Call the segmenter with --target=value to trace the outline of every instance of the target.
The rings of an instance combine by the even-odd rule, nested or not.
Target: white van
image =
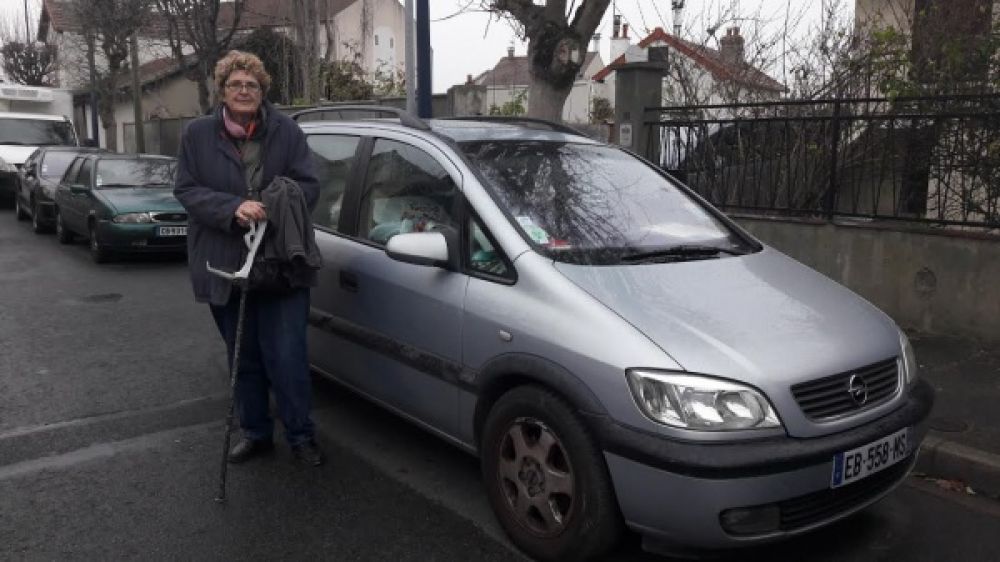
[[[0,112],[0,201],[12,200],[18,181],[18,172],[27,158],[39,147],[56,145],[71,146],[80,146],[73,125],[67,117],[41,114]]]

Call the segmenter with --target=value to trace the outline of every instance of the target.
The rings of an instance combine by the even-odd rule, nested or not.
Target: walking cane
[[[244,235],[244,241],[249,250],[246,260],[241,269],[234,273],[230,273],[216,269],[206,262],[206,269],[211,273],[228,280],[241,291],[240,297],[234,346],[230,377],[230,399],[226,422],[218,493],[215,499],[217,503],[224,503],[226,499],[226,486],[229,450],[233,423],[236,397],[235,392],[235,387],[237,379],[246,301],[248,289],[248,279],[251,268],[267,227],[267,221],[257,223],[251,223],[249,231]]]

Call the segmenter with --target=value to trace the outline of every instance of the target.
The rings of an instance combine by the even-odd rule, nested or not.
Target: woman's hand
[[[249,227],[252,222],[267,220],[265,207],[261,202],[248,200],[240,204],[235,213],[236,220],[241,227]]]

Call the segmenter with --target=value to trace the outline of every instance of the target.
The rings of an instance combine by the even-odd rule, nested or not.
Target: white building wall
[[[360,56],[362,66],[373,75],[376,71],[387,72],[397,68],[402,68],[405,60],[404,40],[405,36],[405,10],[398,0],[358,0],[337,15],[334,22],[335,42],[332,56],[334,60],[351,60],[356,54]],[[324,26],[320,23],[317,28],[320,55],[326,52],[327,39]],[[379,44],[374,44],[377,35]]]

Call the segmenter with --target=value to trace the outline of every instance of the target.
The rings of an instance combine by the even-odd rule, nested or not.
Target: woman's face
[[[224,85],[224,104],[231,113],[249,115],[256,114],[260,106],[262,98],[262,92],[261,85],[251,73],[241,70],[234,70],[228,77]]]

